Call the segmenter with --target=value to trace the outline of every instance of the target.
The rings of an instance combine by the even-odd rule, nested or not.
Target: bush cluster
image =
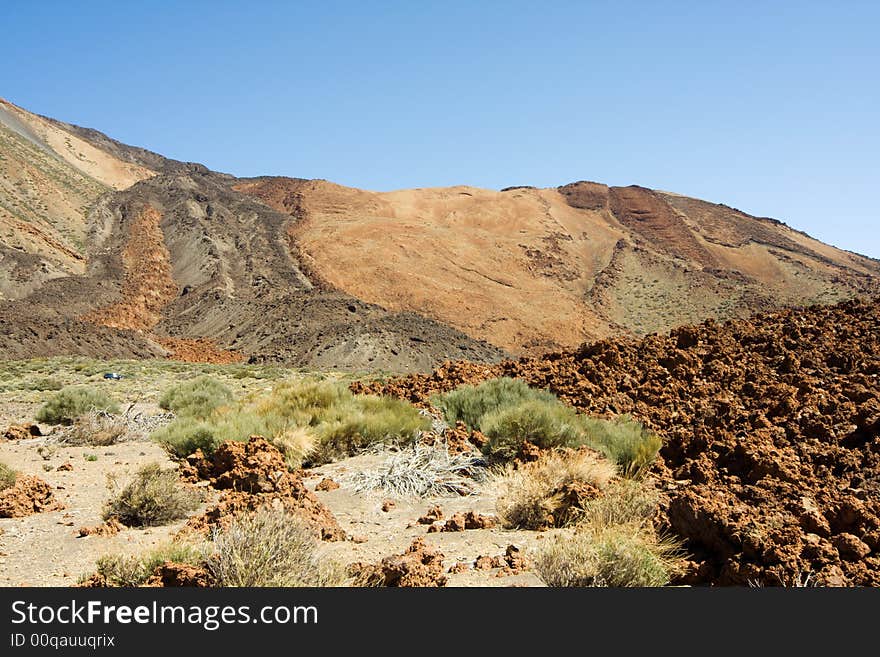
[[[104,392],[88,387],[66,387],[50,396],[37,412],[35,417],[38,422],[44,422],[50,424],[71,424],[79,417],[92,411],[102,411],[115,414],[119,412],[119,405]]]
[[[180,416],[199,418],[205,418],[218,408],[229,403],[233,400],[233,395],[230,389],[219,381],[208,376],[202,376],[179,384],[167,390],[160,399],[159,404],[161,408],[171,411]]]
[[[322,463],[347,455],[374,444],[388,442],[412,443],[419,431],[429,428],[430,420],[424,417],[411,405],[395,398],[361,395],[354,395],[343,385],[327,381],[304,380],[280,385],[267,394],[216,409],[205,417],[189,416],[181,417],[153,434],[154,439],[164,445],[177,456],[184,457],[199,449],[208,455],[226,440],[246,440],[251,434],[264,436],[283,452],[291,467],[298,467],[307,459],[312,463]]]
[[[478,429],[488,437],[484,452],[495,460],[504,461],[516,457],[525,441],[542,448],[577,447],[585,445],[598,450],[619,466],[622,473],[628,475],[638,474],[654,460],[661,446],[660,438],[629,416],[621,416],[612,420],[601,419],[578,414],[549,391],[532,389],[520,380],[498,377],[475,386],[464,385],[450,392],[434,397],[433,401],[443,412],[447,422],[465,421],[471,429]]]

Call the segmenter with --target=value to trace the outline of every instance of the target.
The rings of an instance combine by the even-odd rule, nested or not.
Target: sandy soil
[[[109,495],[108,474],[123,482],[140,466],[157,461],[171,468],[173,464],[161,448],[148,441],[126,442],[106,447],[57,447],[49,438],[0,443],[0,460],[24,474],[37,475],[54,487],[58,500],[64,504],[65,510],[35,514],[24,518],[0,520],[0,586],[71,586],[83,575],[93,572],[96,559],[107,554],[141,554],[167,541],[187,523],[183,520],[167,526],[144,529],[124,529],[118,535],[78,537],[78,528],[101,524],[101,510]],[[445,554],[445,570],[460,562],[471,565],[478,556],[502,556],[509,544],[528,552],[544,541],[544,533],[505,530],[501,528],[427,534],[428,526],[417,523],[417,519],[437,504],[443,508],[446,518],[457,512],[475,511],[487,515],[494,514],[495,497],[489,490],[469,497],[403,498],[380,492],[356,493],[344,484],[345,476],[358,470],[374,468],[378,463],[376,455],[361,455],[307,472],[306,486],[311,489],[326,476],[343,483],[337,490],[316,492],[317,497],[331,509],[350,540],[325,544],[324,554],[342,563],[375,562],[386,556],[404,551],[416,537],[422,537]],[[541,582],[533,572],[498,577],[499,570],[471,570],[449,575],[448,586],[542,586]],[[55,468],[65,463],[73,464],[73,471],[59,471]],[[395,504],[387,512],[381,509],[389,499]],[[50,447],[45,457],[37,452],[42,447]],[[85,455],[97,455],[97,460],[87,461]],[[193,515],[204,512],[204,505]]]
[[[454,513],[472,511],[486,515],[495,515],[495,495],[488,488],[472,496],[412,498],[389,495],[380,491],[364,493],[352,491],[345,483],[345,476],[360,470],[370,470],[378,465],[380,458],[369,453],[317,468],[305,482],[311,490],[325,475],[340,484],[340,488],[330,491],[315,491],[318,498],[328,506],[346,532],[357,539],[328,545],[327,553],[343,563],[379,561],[382,557],[403,552],[416,537],[424,537],[429,546],[438,548],[445,555],[444,566],[447,570],[457,563],[472,564],[478,556],[496,556],[504,554],[508,545],[515,545],[527,553],[541,545],[546,533],[508,530],[501,528],[428,533],[428,526],[416,521],[430,509],[439,504],[446,519]],[[543,586],[541,580],[531,571],[498,578],[498,569],[484,571],[471,569],[466,572],[448,575],[448,586]],[[383,512],[383,505],[389,500],[394,503],[391,509]]]
[[[0,519],[0,586],[67,586],[75,584],[81,575],[93,572],[96,559],[108,553],[139,553],[163,543],[183,525],[183,521],[168,526],[143,529],[127,529],[114,536],[78,536],[79,527],[100,525],[102,508],[110,494],[107,477],[112,474],[122,482],[141,465],[151,462],[171,463],[166,454],[158,445],[148,442],[127,442],[105,447],[56,447],[48,438],[0,443],[0,460],[21,473],[38,476],[54,487],[56,496],[66,508],[60,511],[35,514],[24,518]],[[70,471],[58,471],[56,467],[69,462],[74,468]],[[41,446],[49,449],[47,459],[37,452]],[[98,456],[94,461],[86,460],[85,455]]]

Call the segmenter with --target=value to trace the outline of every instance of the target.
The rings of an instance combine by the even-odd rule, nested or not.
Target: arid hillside
[[[134,163],[123,161],[47,120],[0,99],[0,299],[20,298],[44,281],[55,277],[84,272],[88,210],[101,195],[111,190],[121,190],[154,175],[154,171]]]
[[[318,181],[283,178],[240,179],[120,143],[97,131],[38,116],[4,101],[0,110],[0,358],[77,354],[100,357],[166,357],[215,362],[276,362],[317,369],[427,371],[446,360],[495,362],[509,355],[538,354],[609,336],[645,334],[711,317],[723,319],[781,307],[838,301],[876,290],[880,274],[879,262],[826,246],[774,220],[751,217],[727,207],[639,187],[620,188],[582,182],[554,189],[515,188],[497,191],[460,187],[375,193]]]
[[[725,319],[783,306],[833,302],[876,289],[880,268],[879,262],[830,247],[773,220],[753,217],[725,206],[635,186],[622,188],[582,181],[554,189],[514,188],[501,191],[459,187],[374,193],[319,181],[269,178],[239,182],[233,187],[299,219],[291,232],[307,265],[335,288],[390,309],[416,311],[515,353],[540,353],[622,333],[642,335],[710,317]]]
[[[38,173],[51,166],[70,177],[61,182],[47,176],[46,188],[75,209],[66,214],[46,211],[58,226],[34,214],[18,217],[0,267],[10,284],[0,307],[0,354],[7,359],[75,353],[101,357],[162,356],[218,362],[252,359],[321,369],[423,371],[450,357],[495,361],[505,352],[446,325],[411,312],[390,311],[337,290],[303,266],[291,235],[294,219],[230,188],[235,179],[196,164],[171,161],[142,149],[125,146],[97,132],[45,119],[8,105],[9,140],[0,151],[5,161],[17,158],[2,182],[17,192],[0,190],[3,204],[18,209],[20,197],[43,189],[33,176],[16,186],[14,177],[30,165]],[[68,143],[86,158],[75,168],[66,161],[74,156],[49,149],[44,143]],[[55,241],[21,241],[35,231]]]

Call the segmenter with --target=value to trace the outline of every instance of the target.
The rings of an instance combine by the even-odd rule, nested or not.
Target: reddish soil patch
[[[14,484],[10,487],[0,491],[0,518],[20,518],[36,513],[60,510],[65,507],[55,498],[52,486],[36,476],[19,476]]]
[[[81,527],[78,531],[78,536],[82,537],[95,535],[100,536],[107,536],[114,535],[126,528],[116,519],[111,517],[111,519],[101,524],[93,526],[87,526]]]
[[[472,510],[464,513],[456,513],[448,519],[442,525],[436,524],[432,524],[428,529],[428,533],[439,532],[459,532],[467,530],[482,529],[489,529],[494,528],[497,524],[497,519],[492,516],[488,516],[476,513]],[[419,518],[419,523],[425,518]]]
[[[430,509],[422,516],[418,518],[417,523],[422,524],[431,525],[435,522],[442,520],[444,516],[443,509],[438,505],[436,505]]]
[[[481,448],[488,441],[480,431],[470,431],[464,423],[459,421],[455,426],[447,429],[441,434],[433,432],[422,433],[421,442],[430,446],[441,446],[446,448],[450,454],[470,453]]]
[[[317,491],[331,491],[340,488],[340,484],[332,479],[324,477],[316,486],[315,489]]]
[[[152,576],[145,582],[144,586],[151,587],[208,587],[212,585],[210,574],[205,568],[188,564],[165,562],[157,568]]]
[[[387,393],[425,404],[430,394],[497,376],[517,376],[535,387],[547,387],[580,411],[601,415],[632,414],[664,437],[664,447],[653,471],[665,493],[660,525],[683,538],[694,559],[679,581],[694,584],[790,584],[807,573],[819,584],[880,585],[880,300],[847,302],[833,306],[798,309],[719,324],[713,321],[638,340],[620,338],[587,345],[576,351],[498,364],[448,363],[429,375],[415,375],[380,384],[358,386],[363,391]]]
[[[330,511],[305,486],[299,473],[290,473],[281,453],[262,437],[253,436],[246,442],[228,441],[220,446],[209,461],[197,453],[190,458],[185,474],[190,481],[194,476],[208,480],[213,488],[227,491],[215,506],[202,515],[191,519],[187,524],[188,528],[203,532],[214,526],[222,526],[238,515],[267,506],[285,509],[304,517],[324,541],[345,540],[345,534]]]
[[[26,424],[24,425],[12,425],[7,428],[0,437],[0,440],[7,440],[11,441],[16,440],[22,440],[41,436],[42,434],[38,426],[34,424]]]
[[[514,575],[522,572],[528,569],[529,565],[528,561],[517,546],[512,545],[508,545],[504,554],[497,556],[492,556],[484,555],[477,557],[473,565],[474,569],[479,570],[483,570],[500,569],[496,576],[500,577]]]
[[[683,257],[705,267],[718,268],[719,264],[706,248],[701,245],[688,227],[665,200],[651,190],[636,186],[628,187],[612,187],[608,189],[610,207],[619,222],[631,230],[636,238],[648,246],[674,257]]]
[[[368,564],[358,563],[350,565],[350,572],[359,583],[368,586],[408,587],[441,587],[446,585],[447,578],[444,573],[443,562],[444,554],[429,546],[421,538],[417,538],[403,554],[385,557],[378,564]]]
[[[150,329],[159,322],[161,309],[178,296],[178,287],[173,278],[170,254],[165,244],[161,226],[162,214],[152,206],[147,205],[133,220],[129,228],[129,238],[122,254],[124,273],[121,292],[123,299],[119,302],[104,308],[90,312],[83,319],[106,327],[139,330]]]
[[[153,337],[155,341],[170,352],[169,359],[192,363],[231,364],[245,361],[247,357],[241,353],[220,348],[212,340],[204,338],[189,339],[165,337]]]

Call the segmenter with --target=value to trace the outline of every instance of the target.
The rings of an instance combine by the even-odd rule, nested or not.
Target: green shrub
[[[317,425],[318,445],[310,460],[314,463],[321,463],[352,454],[374,444],[392,442],[405,444],[412,443],[420,430],[427,430],[430,426],[430,419],[421,415],[415,407],[404,401],[390,397],[368,396],[352,396],[349,402],[341,405],[326,415],[324,421]]]
[[[209,457],[219,445],[230,440],[245,441],[252,435],[259,435],[265,437],[283,453],[289,466],[299,468],[304,458],[313,450],[315,442],[314,434],[305,429],[293,426],[290,422],[272,414],[260,415],[251,410],[241,410],[232,407],[228,412],[213,415],[207,420],[200,420],[189,417],[179,418],[152,434],[152,439],[165,446],[173,455],[184,458],[199,449]]]
[[[582,424],[587,444],[602,452],[619,466],[623,474],[633,476],[639,474],[653,462],[662,446],[662,441],[657,435],[649,431],[640,423],[634,420],[627,414],[611,421],[581,416]]]
[[[44,377],[34,381],[29,385],[29,389],[43,392],[48,391],[57,391],[62,389],[63,385],[61,381],[52,377]]]
[[[218,408],[228,404],[233,400],[233,394],[229,388],[215,379],[207,376],[201,376],[172,387],[163,394],[159,402],[161,408],[172,411],[178,415],[188,417],[205,418]]]
[[[4,463],[0,463],[0,490],[4,490],[14,485],[17,478],[17,472],[12,469]]]
[[[341,568],[330,562],[322,562],[317,555],[321,544],[313,528],[309,527],[300,517],[286,511],[264,508],[253,513],[238,517],[226,527],[213,534],[214,556],[208,561],[208,568],[217,586],[228,587],[299,587],[332,586],[341,584],[344,578]]]
[[[477,386],[463,385],[450,392],[433,397],[432,402],[443,412],[446,422],[453,426],[458,421],[463,421],[469,428],[482,430],[481,418],[488,413],[518,405],[523,402],[532,401],[552,402],[557,400],[556,396],[548,391],[531,388],[520,380],[506,377],[487,380]]]
[[[151,434],[151,439],[166,447],[171,453],[181,458],[185,458],[200,448],[205,455],[210,456],[220,443],[216,439],[213,427],[205,421],[182,416]]]
[[[488,439],[483,449],[487,455],[500,460],[512,459],[517,455],[525,440],[541,448],[566,447],[576,447],[584,442],[584,434],[579,417],[574,410],[564,405],[557,400],[532,400],[484,414],[480,422],[481,429]]]
[[[228,440],[245,440],[251,435],[262,435],[282,451],[291,467],[299,467],[307,456],[314,464],[347,455],[374,443],[391,441],[410,442],[418,431],[430,427],[430,420],[420,415],[417,409],[403,401],[389,397],[355,396],[344,386],[332,382],[308,380],[281,385],[268,394],[219,409],[202,420],[183,417],[154,433],[152,437],[178,456],[184,457],[199,448],[208,455],[220,444]]]
[[[104,513],[104,520],[114,518],[126,526],[151,526],[162,525],[184,517],[198,506],[199,500],[198,493],[183,486],[175,470],[163,470],[157,462],[143,466],[137,471],[133,480],[115,496],[108,501]]]
[[[346,387],[329,381],[305,380],[285,383],[274,388],[270,394],[257,400],[253,405],[259,415],[274,415],[291,421],[299,426],[316,426],[337,414],[340,408],[350,403],[354,397]]]
[[[209,553],[204,546],[194,545],[186,543],[170,543],[159,547],[145,555],[107,555],[99,558],[96,564],[97,574],[102,576],[109,586],[124,587],[136,587],[144,584],[160,565],[166,562],[183,563],[195,566],[203,566]]]
[[[540,551],[535,560],[536,571],[547,585],[553,587],[654,587],[667,585],[676,566],[678,545],[669,541],[657,540],[651,535],[626,526],[611,526],[594,530],[578,531],[574,535],[556,536]]]
[[[497,474],[492,489],[498,491],[496,508],[503,525],[508,528],[539,530],[551,527],[563,527],[579,519],[583,513],[579,499],[570,497],[569,491],[574,487],[587,485],[605,492],[617,472],[614,465],[591,450],[566,451],[564,452],[549,451],[536,461],[515,468],[509,465]]]
[[[102,411],[115,414],[119,412],[119,405],[103,392],[87,387],[65,387],[51,396],[38,411],[35,417],[37,421],[53,424],[70,424],[78,417],[93,410]]]

